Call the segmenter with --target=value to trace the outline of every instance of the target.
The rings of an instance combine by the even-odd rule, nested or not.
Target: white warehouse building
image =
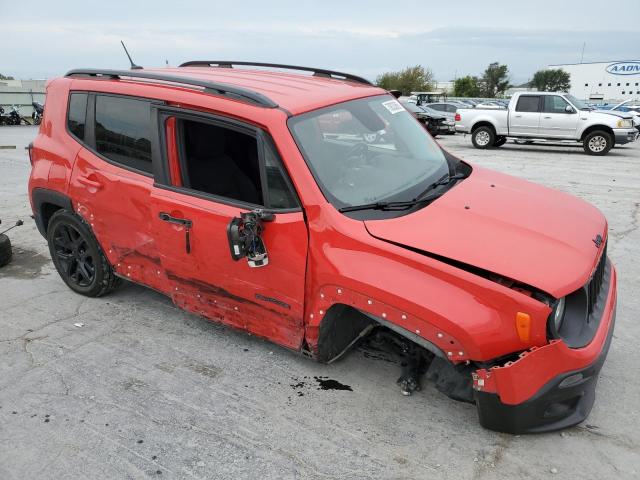
[[[571,75],[571,88],[569,93],[580,99],[596,101],[607,100],[619,101],[631,99],[640,99],[640,60],[632,60],[628,61],[619,61],[573,64],[548,65],[548,69],[563,69]]]

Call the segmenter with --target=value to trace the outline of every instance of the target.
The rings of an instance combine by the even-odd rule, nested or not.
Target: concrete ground
[[[17,145],[15,150],[0,149],[0,215],[5,225],[22,217],[26,225],[9,233],[16,249],[14,262],[0,270],[0,479],[111,479],[120,478],[319,479],[496,478],[631,479],[640,477],[640,381],[635,373],[640,361],[640,230],[640,142],[617,148],[603,158],[586,156],[580,147],[506,145],[498,150],[474,150],[468,136],[441,137],[442,145],[465,160],[572,193],[598,206],[607,215],[610,226],[609,254],[619,269],[619,296],[617,324],[611,351],[600,378],[595,407],[586,422],[565,432],[530,436],[512,436],[484,430],[478,424],[475,407],[450,400],[429,384],[413,397],[402,397],[395,383],[399,370],[393,359],[360,348],[332,366],[321,365],[273,345],[176,309],[164,296],[129,283],[104,299],[88,299],[72,293],[61,281],[51,263],[46,244],[31,221],[26,186],[30,165],[24,148],[36,133],[35,127],[0,127],[0,145]],[[352,390],[319,390],[318,375],[349,385]]]

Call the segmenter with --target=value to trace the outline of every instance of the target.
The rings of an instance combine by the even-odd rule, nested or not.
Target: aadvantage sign
[[[640,61],[634,61],[630,62],[620,62],[612,64],[606,67],[606,71],[609,73],[619,75],[627,75],[640,74]]]

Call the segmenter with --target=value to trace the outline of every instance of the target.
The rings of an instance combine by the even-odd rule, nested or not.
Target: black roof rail
[[[314,76],[330,78],[335,78],[347,80],[372,86],[371,82],[363,78],[352,74],[324,69],[310,67],[306,67],[281,64],[253,62],[239,61],[203,61],[197,60],[195,61],[188,61],[183,63],[178,67],[203,66],[212,66],[224,68],[233,68],[234,65],[243,66],[251,66],[277,68],[313,72]]]
[[[86,77],[118,79],[124,77],[146,79],[178,84],[200,87],[204,89],[204,93],[215,95],[221,95],[267,108],[275,108],[279,105],[269,98],[262,94],[245,88],[227,84],[199,79],[154,72],[146,72],[143,70],[134,70],[82,69],[74,69],[66,73],[64,77]]]

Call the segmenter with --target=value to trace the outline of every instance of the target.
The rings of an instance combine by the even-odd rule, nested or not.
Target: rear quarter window
[[[69,132],[80,140],[84,142],[88,93],[71,93],[69,99],[69,103],[67,120],[67,124]]]
[[[152,173],[151,146],[151,103],[144,100],[113,96],[97,95],[95,109],[95,129],[96,151],[108,159],[133,169],[148,173]]]
[[[521,96],[518,100],[516,107],[517,112],[539,112],[539,102],[540,96],[534,96],[528,95],[526,96]]]

